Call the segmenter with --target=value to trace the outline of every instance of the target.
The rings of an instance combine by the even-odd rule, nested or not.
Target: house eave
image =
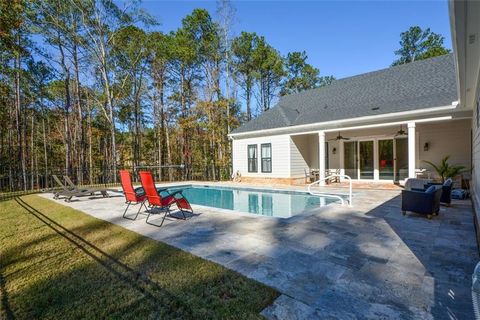
[[[373,124],[384,122],[406,122],[427,116],[440,116],[451,115],[457,108],[459,102],[455,101],[450,105],[406,111],[371,116],[366,116],[353,118],[299,125],[293,126],[259,130],[235,133],[228,134],[229,138],[233,139],[245,137],[252,137],[266,135],[291,134],[309,131],[313,131],[341,129],[345,127],[350,127],[358,125]]]
[[[480,1],[469,1],[449,0],[449,13],[452,37],[452,45],[455,57],[457,83],[458,95],[461,107],[472,109],[476,104],[478,97],[480,78],[480,41],[479,37],[480,33],[480,21],[478,17],[480,14]]]

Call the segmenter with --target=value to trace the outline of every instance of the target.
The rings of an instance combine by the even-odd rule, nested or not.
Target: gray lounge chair
[[[64,176],[65,181],[67,182],[68,186],[63,183],[56,175],[52,175],[56,183],[60,186],[61,190],[54,192],[54,199],[59,199],[60,195],[64,197],[66,202],[70,202],[73,197],[79,197],[83,196],[94,195],[98,192],[104,197],[109,197],[108,191],[116,191],[112,189],[102,188],[90,188],[80,189],[72,182],[68,176]]]

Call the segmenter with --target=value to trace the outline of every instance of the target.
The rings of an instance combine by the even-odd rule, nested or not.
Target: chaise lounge
[[[69,185],[67,186],[55,175],[51,175],[57,184],[61,189],[61,190],[54,192],[54,199],[59,199],[60,196],[63,196],[66,202],[70,202],[73,197],[92,196],[97,192],[101,194],[104,198],[109,196],[108,191],[116,191],[116,190],[104,188],[89,188],[79,189],[71,180],[68,176],[64,176],[64,180]]]

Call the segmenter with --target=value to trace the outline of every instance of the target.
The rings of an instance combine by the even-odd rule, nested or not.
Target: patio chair
[[[314,182],[315,176],[312,172],[311,170],[304,169],[305,179],[305,184],[312,183],[310,182]]]
[[[75,185],[72,181],[68,176],[65,175],[63,176],[64,180],[68,186],[67,187],[70,192],[69,196],[65,195],[64,196],[66,197],[65,201],[69,202],[73,196],[79,197],[89,195],[95,195],[97,192],[101,194],[104,198],[108,198],[109,196],[108,192],[107,191],[115,192],[117,190],[100,187],[93,187],[83,188],[81,189]]]
[[[123,218],[131,220],[136,220],[143,206],[145,206],[145,210],[147,210],[147,207],[145,203],[146,199],[146,196],[143,188],[133,188],[132,182],[130,174],[128,170],[121,170],[119,171],[121,183],[127,206],[123,214]],[[128,209],[131,204],[135,205],[140,204],[140,206],[134,218],[131,218],[126,215]]]
[[[183,220],[186,220],[185,212],[189,210],[192,214],[193,210],[190,205],[187,199],[183,195],[181,190],[162,196],[156,187],[151,172],[145,171],[140,171],[139,173],[142,186],[145,192],[151,210],[148,210],[148,215],[146,221],[147,224],[150,224],[158,227],[162,226],[167,215],[171,215],[170,211],[170,207],[175,204],[183,216]],[[162,221],[160,225],[149,222],[150,215],[155,213],[154,209],[158,209],[165,212]]]
[[[61,195],[62,196],[65,197],[65,202],[70,202],[72,197],[76,196],[77,197],[91,195],[95,194],[90,189],[86,190],[79,190],[75,187],[66,186],[56,175],[52,175],[52,176],[54,180],[61,189],[62,190],[55,191],[54,194],[54,199],[59,199]]]
[[[416,189],[412,190],[402,190],[402,206],[401,208],[403,216],[408,211],[427,215],[427,219],[431,219],[433,215],[438,215],[440,207],[440,198],[442,193],[442,189],[435,186],[431,186],[426,190],[420,190]]]
[[[435,183],[431,182],[427,183],[424,187],[424,189],[426,189],[432,185],[439,186],[441,186],[442,193],[441,194],[440,203],[450,207],[451,203],[451,196],[453,184],[453,180],[449,177],[443,184],[439,183]]]

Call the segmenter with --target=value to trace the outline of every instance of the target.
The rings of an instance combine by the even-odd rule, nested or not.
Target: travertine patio
[[[413,214],[403,217],[400,212],[399,191],[356,189],[354,193],[354,207],[350,208],[333,204],[313,214],[284,219],[261,217],[195,207],[197,214],[186,221],[168,218],[162,228],[147,225],[143,214],[135,221],[123,219],[124,198],[120,195],[107,199],[82,199],[69,203],[59,202],[152,238],[172,245],[199,256],[219,263],[279,290],[282,294],[273,305],[262,312],[269,319],[472,319],[473,313],[470,293],[471,275],[478,258],[470,201],[454,201],[451,208],[442,207],[439,216],[431,220]],[[48,198],[52,198],[52,194],[44,194]]]

